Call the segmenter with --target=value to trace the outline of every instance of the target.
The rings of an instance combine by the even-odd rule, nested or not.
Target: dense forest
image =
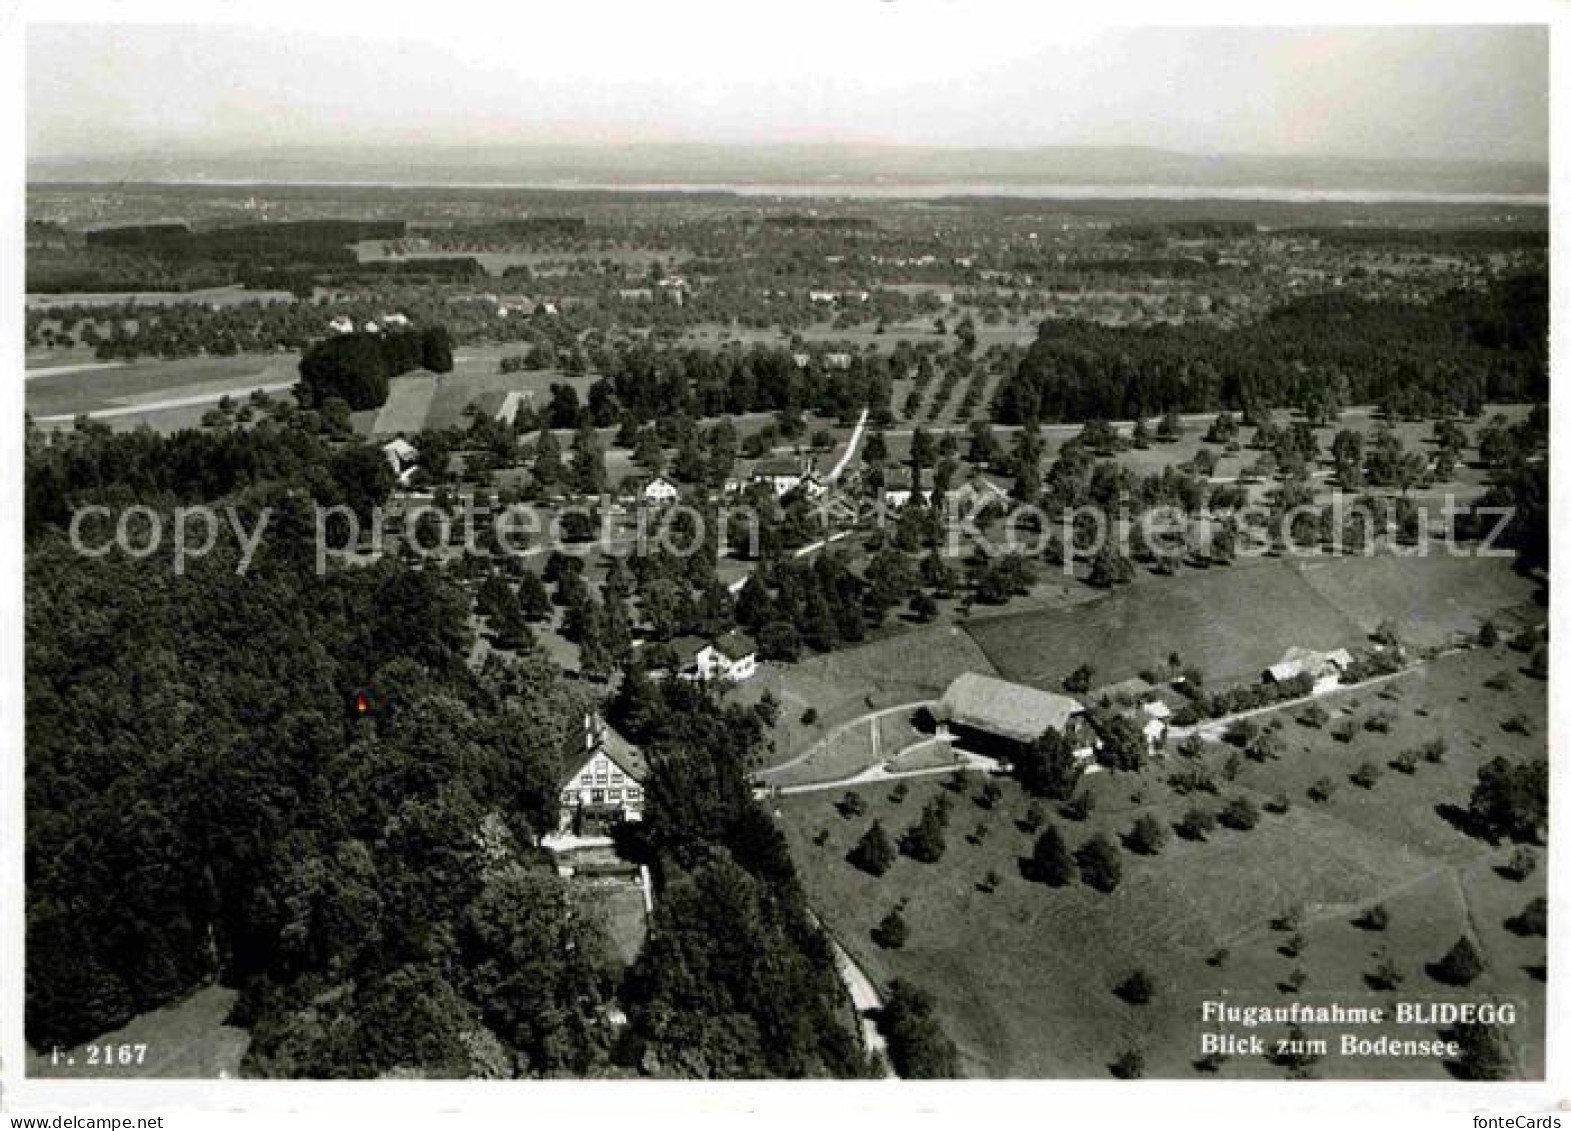
[[[809,917],[779,832],[750,797],[743,766],[762,737],[761,719],[694,686],[631,681],[619,714],[648,750],[654,767],[648,820],[628,851],[651,865],[662,890],[648,940],[635,966],[624,971],[594,910],[533,844],[554,819],[558,783],[581,724],[586,692],[532,650],[472,672],[466,664],[468,598],[445,576],[393,562],[312,574],[309,505],[318,492],[346,489],[357,446],[333,453],[266,428],[226,436],[120,437],[92,428],[61,444],[29,443],[29,485],[50,484],[53,502],[31,515],[27,553],[27,1037],[34,1048],[82,1041],[215,979],[242,991],[234,1020],[252,1029],[246,1072],[261,1075],[859,1075],[867,1069],[825,939]],[[68,547],[59,506],[91,499],[172,503],[202,498],[275,511],[262,549],[242,573],[233,549],[217,550],[177,577],[160,558],[82,557]],[[210,467],[204,477],[185,474],[191,460]]]
[[[1338,293],[1311,296],[1282,305],[1262,320],[1229,331],[1198,324],[1125,329],[1071,321],[1048,321],[1016,370],[1001,383],[995,402],[996,419],[1005,424],[1110,419],[1261,406],[1294,406],[1318,418],[1348,404],[1377,404],[1399,415],[1433,415],[1446,410],[1474,415],[1484,402],[1547,400],[1548,277],[1538,274],[1503,279],[1484,292],[1459,291],[1432,305],[1370,301]]]

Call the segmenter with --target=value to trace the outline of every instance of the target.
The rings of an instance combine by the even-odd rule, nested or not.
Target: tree
[[[377,334],[342,334],[319,341],[305,351],[299,364],[300,382],[295,388],[301,407],[318,407],[331,398],[340,398],[355,412],[379,407],[386,401],[389,389],[390,367],[383,343]]]
[[[1486,969],[1484,959],[1472,941],[1465,935],[1459,938],[1449,951],[1430,967],[1431,976],[1446,984],[1459,987],[1469,985]]]
[[[1075,854],[1081,878],[1087,885],[1105,893],[1110,893],[1118,887],[1122,877],[1122,867],[1118,849],[1105,835],[1098,833],[1083,845]]]
[[[899,949],[903,947],[908,937],[908,928],[899,907],[890,910],[872,930],[871,935],[876,944],[885,949]]]
[[[1259,822],[1259,810],[1247,796],[1239,795],[1232,799],[1223,809],[1219,818],[1222,823],[1235,830],[1246,831],[1254,828]]]
[[[1547,916],[1547,898],[1537,897],[1527,903],[1519,914],[1507,921],[1506,927],[1514,933],[1523,936],[1546,936],[1548,923]]]
[[[1032,878],[1054,887],[1061,887],[1074,881],[1076,874],[1074,863],[1056,826],[1049,825],[1036,840],[1031,859]]]
[[[1502,1031],[1498,1026],[1474,1022],[1466,1022],[1455,1025],[1450,1035],[1459,1048],[1458,1058],[1453,1067],[1457,1075],[1465,1080],[1480,1081],[1495,1081],[1511,1079],[1515,1074],[1515,1067]]]
[[[1200,841],[1205,839],[1208,833],[1214,829],[1217,817],[1208,809],[1196,806],[1187,810],[1175,827],[1179,834],[1189,840]]]
[[[918,589],[911,597],[909,606],[912,613],[920,623],[929,623],[937,616],[939,609],[934,599],[926,590]]]
[[[520,575],[517,593],[517,604],[523,616],[529,621],[536,622],[548,618],[550,610],[550,600],[543,582],[539,574],[527,569]]]
[[[875,820],[847,856],[848,861],[854,866],[874,876],[883,876],[895,860],[895,849],[879,820]]]
[[[600,446],[597,433],[586,423],[575,434],[573,445],[572,476],[572,486],[579,494],[592,495],[600,494],[606,489],[607,476],[603,452]]]
[[[1145,1063],[1143,1054],[1137,1049],[1129,1048],[1120,1053],[1118,1057],[1109,1065],[1109,1071],[1116,1079],[1129,1080],[1139,1079],[1144,1076]]]
[[[887,1043],[891,1063],[902,1079],[923,1079],[952,1078],[960,1075],[958,1051],[937,1022],[932,1001],[922,990],[902,980],[891,981],[885,1003],[875,1020]]]
[[[901,849],[912,858],[925,863],[933,863],[941,859],[945,850],[945,833],[947,822],[944,805],[936,798],[926,806],[916,824],[907,830],[901,841]]]
[[[445,326],[437,325],[424,329],[420,335],[420,367],[437,374],[452,372],[454,361],[452,351],[451,337]]]
[[[1058,730],[1049,728],[1028,748],[1017,756],[1013,765],[1015,775],[1025,789],[1033,795],[1063,802],[1073,796],[1085,772],[1085,766],[1075,755],[1070,741]]]
[[[565,474],[561,459],[560,445],[554,433],[547,429],[542,430],[536,443],[535,456],[532,469],[535,480],[543,487],[548,489],[557,486],[563,481]]]
[[[1507,837],[1521,841],[1537,842],[1547,823],[1548,789],[1547,761],[1541,759],[1515,764],[1497,756],[1481,767],[1469,803],[1469,815],[1479,830],[1492,839]]]
[[[1121,979],[1115,987],[1114,993],[1127,1003],[1134,1005],[1142,1005],[1151,1001],[1155,993],[1155,984],[1145,970],[1137,968]]]
[[[1095,670],[1091,665],[1082,663],[1063,679],[1063,685],[1066,691],[1076,694],[1082,694],[1090,689],[1091,682],[1095,674]]]
[[[1165,844],[1167,835],[1165,828],[1152,814],[1146,813],[1137,818],[1126,838],[1126,843],[1130,850],[1142,855],[1155,855],[1160,853]]]

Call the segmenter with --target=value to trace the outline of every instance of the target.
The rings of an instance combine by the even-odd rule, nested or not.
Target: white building
[[[1322,652],[1295,646],[1288,649],[1280,661],[1266,670],[1262,678],[1267,682],[1282,683],[1304,674],[1313,678],[1312,693],[1318,695],[1338,687],[1342,674],[1352,666],[1352,657],[1345,648]]]
[[[352,318],[346,314],[341,314],[334,317],[328,324],[328,330],[333,333],[340,334],[349,334],[355,332],[355,325]]]
[[[642,820],[645,802],[644,789],[648,774],[648,764],[642,753],[606,724],[598,714],[585,715],[582,745],[570,760],[571,771],[563,779],[560,792],[558,834],[589,835],[606,832],[617,823]]]
[[[647,504],[658,506],[662,506],[676,501],[679,496],[679,491],[675,484],[663,476],[656,476],[641,488],[640,498]]]
[[[388,461],[400,486],[408,486],[417,465],[419,454],[417,449],[405,439],[395,438],[382,446],[383,455]]]
[[[694,669],[696,678],[711,680],[722,680],[735,683],[751,678],[757,671],[756,646],[750,638],[738,631],[732,631],[705,646],[695,654]]]

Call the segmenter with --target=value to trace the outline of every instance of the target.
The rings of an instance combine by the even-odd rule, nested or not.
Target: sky
[[[587,0],[491,9],[456,0],[404,9],[273,2],[265,6],[232,2],[207,6],[226,23],[31,23],[27,32],[27,141],[32,159],[109,155],[157,147],[171,151],[360,144],[506,146],[546,143],[709,142],[731,144],[795,142],[1005,147],[1066,145],[1147,146],[1197,153],[1546,161],[1548,154],[1548,34],[1543,28],[1500,26],[1278,28],[1240,27],[1065,26],[1049,5],[843,0],[837,4]]]

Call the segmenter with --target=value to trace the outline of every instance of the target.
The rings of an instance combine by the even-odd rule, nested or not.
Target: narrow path
[[[884,716],[903,711],[911,711],[928,703],[932,700],[918,700],[890,706],[860,715],[833,728],[799,754],[785,761],[758,771],[754,776],[761,779],[783,772],[800,764],[826,745],[865,721],[876,721]]]
[[[289,381],[236,387],[231,389],[152,401],[91,410],[82,413],[60,414],[36,417],[37,423],[71,423],[78,415],[95,419],[107,419],[217,403],[225,397],[238,398],[246,397],[256,391],[271,393],[292,389],[298,382]]]
[[[953,773],[957,770],[991,773],[1001,772],[1001,765],[995,759],[956,749],[956,761],[952,764],[901,771],[887,769],[887,764],[874,764],[853,775],[832,781],[807,783],[777,788],[779,795],[795,795],[836,790],[855,786],[881,783],[919,777]]]
[[[825,476],[825,482],[833,483],[843,472],[855,455],[862,438],[869,415],[870,409],[864,408],[861,413],[845,451],[832,469]]]
[[[837,972],[851,999],[857,1014],[864,1048],[869,1054],[878,1053],[882,1056],[885,1079],[898,1078],[887,1056],[887,1043],[873,1016],[883,1008],[883,1000],[871,978],[866,974],[812,910],[808,913],[814,923],[830,941]]]

